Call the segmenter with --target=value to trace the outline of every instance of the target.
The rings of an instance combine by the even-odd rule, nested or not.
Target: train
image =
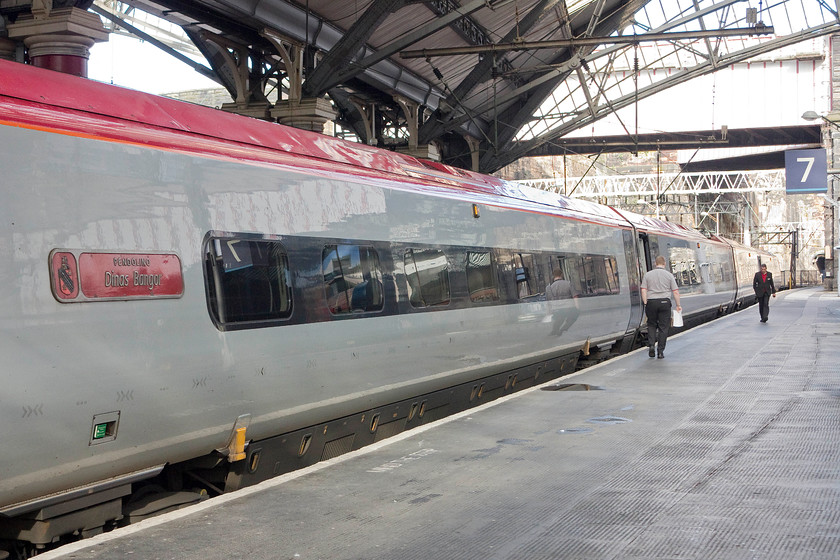
[[[772,254],[671,223],[390,151],[12,62],[0,61],[0,163],[3,173],[0,213],[0,357],[4,362],[0,400],[0,555],[23,557],[310,465],[515,391],[567,375],[585,362],[631,351],[647,336],[638,283],[657,255],[664,255],[679,284],[686,328],[754,303],[751,279],[761,262],[778,276],[780,261]],[[558,268],[569,282],[575,297],[548,301],[544,294]]]

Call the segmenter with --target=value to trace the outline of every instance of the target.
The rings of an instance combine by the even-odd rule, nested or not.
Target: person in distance
[[[766,264],[760,264],[760,271],[755,274],[753,282],[753,286],[759,306],[760,322],[765,323],[768,321],[769,311],[769,296],[776,297],[776,291],[772,277],[772,273],[768,272]]]

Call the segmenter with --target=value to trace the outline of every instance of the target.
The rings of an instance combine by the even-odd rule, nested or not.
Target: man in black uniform
[[[760,318],[760,322],[764,323],[768,321],[769,309],[769,299],[771,295],[775,298],[776,292],[772,276],[772,273],[768,272],[765,264],[760,265],[760,271],[756,273],[754,277],[753,286],[759,306]]]

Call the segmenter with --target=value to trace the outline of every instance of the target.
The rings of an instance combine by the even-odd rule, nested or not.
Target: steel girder
[[[589,198],[602,196],[613,197],[627,197],[635,199],[668,195],[693,195],[785,191],[784,170],[763,170],[761,171],[744,171],[728,173],[711,172],[693,173],[671,173],[636,175],[596,175],[559,181],[554,179],[538,179],[517,181],[518,183],[548,191],[576,197]]]

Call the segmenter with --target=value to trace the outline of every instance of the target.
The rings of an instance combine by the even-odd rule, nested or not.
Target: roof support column
[[[279,123],[297,128],[323,133],[326,123],[335,119],[336,112],[331,103],[324,98],[300,98],[296,100],[291,99],[279,101],[271,111],[272,117],[276,118]]]
[[[30,63],[35,66],[87,78],[88,70],[89,49],[97,42],[108,41],[108,33],[97,15],[76,7],[52,9],[52,1],[33,2],[31,14],[22,14],[14,23],[7,26],[8,38],[22,40],[27,48]]]
[[[303,65],[305,49],[302,44],[286,40],[266,30],[261,34],[273,45],[283,62],[289,82],[288,95],[287,99],[280,99],[270,111],[271,117],[275,119],[280,123],[297,128],[323,133],[325,124],[335,119],[336,112],[331,103],[325,99],[320,97],[302,98]]]
[[[436,161],[440,161],[440,155],[436,146],[432,144],[418,145],[418,136],[421,108],[420,104],[410,100],[401,96],[394,96],[394,100],[399,104],[406,118],[406,127],[408,131],[408,148],[397,148],[397,151],[415,157]]]
[[[301,96],[303,77],[304,46],[299,43],[284,39],[266,30],[260,34],[271,43],[281,58],[289,81],[288,96],[289,99],[299,100]]]
[[[234,102],[223,104],[222,109],[226,111],[268,121],[270,104],[263,94],[262,85],[257,75],[252,73],[249,63],[250,53],[246,47],[226,40],[222,37],[208,34],[202,34],[202,38],[219,46],[217,55],[224,66],[230,77],[235,91],[231,92]]]
[[[366,103],[360,100],[350,98],[349,101],[357,110],[361,118],[365,131],[365,138],[362,139],[369,145],[377,145],[376,131],[375,127],[376,107],[375,103]]]
[[[471,157],[471,170],[478,172],[480,168],[480,148],[481,142],[480,140],[468,135],[463,135],[463,139],[464,138],[469,148]]]

